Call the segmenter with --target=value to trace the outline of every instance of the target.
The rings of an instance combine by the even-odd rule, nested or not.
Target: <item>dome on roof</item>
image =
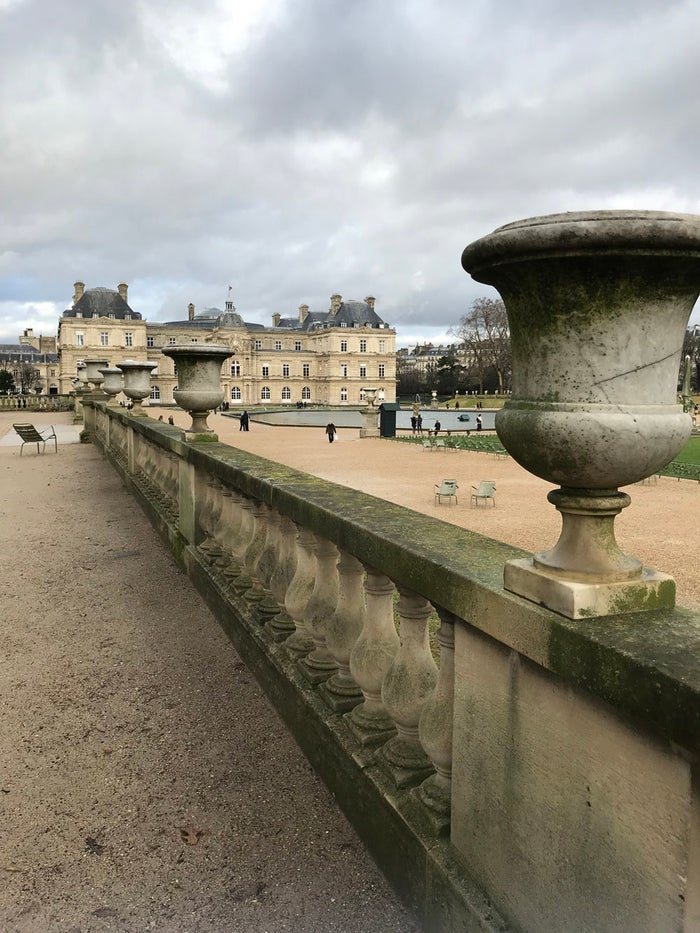
[[[218,322],[219,327],[244,327],[244,321],[238,313],[234,311],[227,311],[219,315]]]

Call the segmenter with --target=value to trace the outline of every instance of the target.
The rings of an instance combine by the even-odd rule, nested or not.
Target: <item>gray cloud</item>
[[[399,342],[445,335],[476,296],[487,292],[461,271],[460,254],[466,243],[513,219],[560,210],[626,206],[700,212],[700,185],[696,171],[700,108],[695,92],[697,3],[620,2],[497,4],[482,2],[276,0],[198,5],[190,0],[103,0],[97,5],[75,0],[0,0],[0,191],[0,340],[14,340],[23,326],[46,322],[69,303],[74,279],[93,285],[130,284],[130,301],[146,317],[166,319],[182,313],[187,303],[221,306],[229,286],[244,318],[268,323],[273,312],[292,313],[302,301],[321,309],[335,290],[350,298],[375,294],[378,310],[399,332]]]

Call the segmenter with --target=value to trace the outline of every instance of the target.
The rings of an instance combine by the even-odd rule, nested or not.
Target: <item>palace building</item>
[[[314,404],[333,405],[360,405],[363,388],[376,388],[380,399],[395,401],[395,332],[375,313],[375,298],[344,301],[340,295],[332,295],[328,311],[312,311],[303,303],[294,318],[273,314],[271,326],[245,322],[229,300],[223,310],[211,307],[198,314],[190,303],[186,319],[150,324],[129,306],[127,284],[120,284],[116,290],[105,288],[85,289],[83,282],[76,282],[72,307],[66,310],[59,321],[58,340],[60,392],[70,392],[81,360],[106,358],[111,366],[126,359],[152,360],[157,371],[152,376],[151,400],[172,405],[177,379],[174,362],[160,352],[165,347],[196,342],[226,345],[232,352],[222,368],[222,386],[227,401],[237,406]]]

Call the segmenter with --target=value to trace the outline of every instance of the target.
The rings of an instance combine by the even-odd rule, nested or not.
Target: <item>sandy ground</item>
[[[359,439],[359,429],[341,429],[334,444],[329,444],[322,428],[288,428],[252,423],[249,432],[240,432],[237,420],[217,413],[208,419],[223,441],[333,481],[363,491],[532,552],[546,550],[557,541],[562,523],[559,514],[545,497],[553,486],[527,473],[511,459],[497,460],[490,454],[462,451],[426,451],[422,447],[376,439]],[[700,564],[698,523],[700,519],[700,483],[663,477],[653,485],[636,485],[626,488],[633,502],[614,522],[619,546],[651,567],[671,574],[677,582],[677,604],[700,609]],[[471,487],[483,479],[496,480],[496,507],[469,508]],[[434,485],[444,479],[456,479],[460,487],[458,505],[435,504]],[[177,425],[185,427],[191,422],[185,412],[151,408],[152,417],[173,415]]]
[[[184,574],[174,564],[135,503],[92,446],[59,444],[58,454],[27,447],[20,461],[19,447],[0,443],[0,623],[2,630],[0,661],[0,929],[4,933],[144,933],[363,933],[416,931],[361,843],[307,763]],[[70,415],[31,415],[34,423],[70,423]],[[0,436],[17,416],[0,413]]]

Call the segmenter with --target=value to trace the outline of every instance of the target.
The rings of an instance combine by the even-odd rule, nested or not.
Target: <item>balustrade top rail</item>
[[[700,748],[700,614],[682,608],[573,621],[511,594],[502,588],[504,561],[526,555],[521,550],[349,488],[343,487],[221,443],[193,444],[185,442],[179,429],[97,403],[98,407],[157,446],[167,450],[230,487],[270,505],[299,524],[327,538],[362,561],[540,665],[609,702],[632,717],[642,720],[659,736],[690,748]]]

